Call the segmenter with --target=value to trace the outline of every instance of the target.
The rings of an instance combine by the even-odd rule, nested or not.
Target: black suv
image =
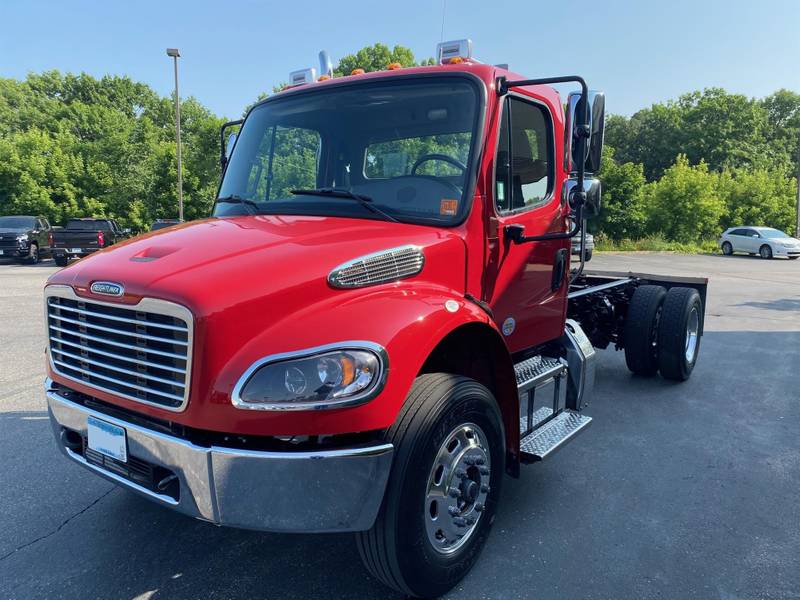
[[[46,217],[22,216],[0,216],[0,258],[12,258],[34,264],[38,263],[40,258],[52,256],[52,229]]]

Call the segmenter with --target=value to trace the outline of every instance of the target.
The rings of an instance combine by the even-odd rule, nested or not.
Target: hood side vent
[[[424,265],[424,255],[420,247],[412,245],[408,245],[385,250],[360,257],[340,265],[329,274],[328,281],[332,287],[349,289],[363,287],[396,281],[413,276],[421,272]]]

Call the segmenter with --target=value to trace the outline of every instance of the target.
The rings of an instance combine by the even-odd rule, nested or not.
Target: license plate
[[[0,250],[0,255],[1,257],[4,253],[4,251],[2,250]]]
[[[73,253],[79,253],[81,252],[81,248],[70,248],[69,251]]]
[[[127,462],[126,433],[124,428],[114,425],[91,416],[89,416],[87,421],[88,437],[88,447],[104,455],[115,459],[121,462]]]

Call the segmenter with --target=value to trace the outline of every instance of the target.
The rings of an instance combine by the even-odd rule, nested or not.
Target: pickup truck
[[[99,250],[110,246],[129,237],[130,230],[121,228],[114,219],[78,218],[68,219],[66,226],[62,229],[55,230],[53,234],[53,256],[57,266],[66,266],[71,258],[80,258]]]
[[[11,258],[24,261],[30,264],[37,264],[41,258],[51,255],[52,235],[52,229],[46,217],[22,216],[0,216],[0,258]]]
[[[503,480],[545,459],[586,431],[593,418],[584,411],[591,398],[601,348],[623,349],[643,404],[647,399],[646,375],[684,382],[693,372],[702,339],[707,279],[660,275],[583,272],[584,255],[571,270],[570,243],[600,209],[599,171],[604,130],[604,96],[575,76],[532,79],[471,59],[471,41],[440,44],[439,64],[333,77],[318,78],[314,68],[292,73],[290,87],[250,107],[235,141],[220,157],[224,173],[212,217],[143,235],[52,274],[43,292],[48,336],[46,394],[55,443],[70,461],[157,504],[218,525],[290,533],[354,532],[364,566],[376,579],[408,596],[435,598],[455,586],[477,560],[501,505]],[[560,527],[546,518],[554,501],[585,505],[593,497],[591,488],[543,493],[529,478],[513,491],[530,493],[530,509],[542,526]],[[520,551],[537,543],[513,537],[513,527],[495,542],[509,565],[524,564]],[[573,546],[577,575],[587,547],[582,540],[563,540]],[[594,468],[567,455],[550,469]],[[562,98],[554,84],[575,83],[581,89]],[[325,555],[308,556],[307,567],[325,568]]]

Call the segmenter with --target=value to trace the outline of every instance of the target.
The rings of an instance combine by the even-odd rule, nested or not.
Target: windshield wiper
[[[337,198],[353,199],[372,212],[387,220],[394,222],[399,222],[398,220],[373,204],[373,199],[369,196],[355,193],[348,189],[343,188],[324,187],[313,189],[293,189],[289,192],[295,195],[314,195]]]
[[[251,209],[251,214],[258,214],[259,208],[257,204],[253,201],[249,199],[244,198],[237,195],[228,195],[230,196],[219,197],[215,199],[215,203],[235,203],[242,204],[246,206]]]

